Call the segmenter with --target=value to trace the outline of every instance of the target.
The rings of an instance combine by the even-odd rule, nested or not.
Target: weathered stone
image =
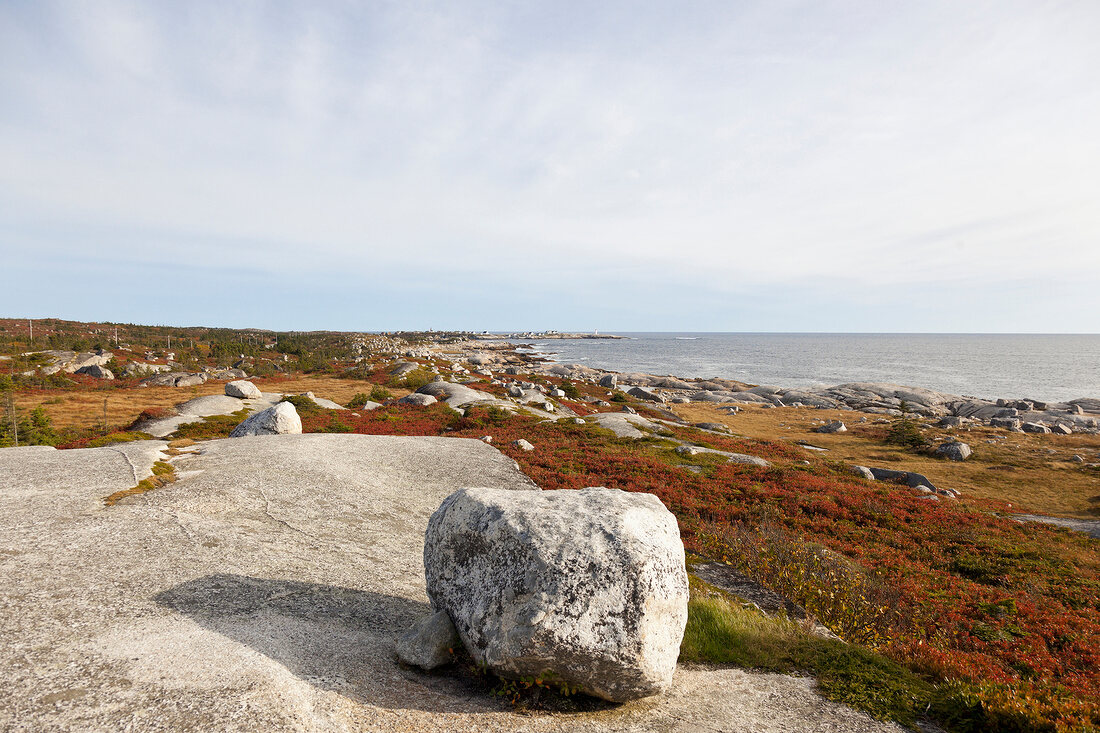
[[[1069,435],[1073,433],[1072,427],[1065,423],[1055,423],[1051,428],[1051,432],[1055,434],[1065,435]]]
[[[651,390],[641,387],[633,387],[626,393],[629,395],[643,400],[663,403],[665,399],[664,397]]]
[[[75,373],[89,376],[94,378],[106,380],[114,380],[115,376],[112,371],[101,365],[96,364],[85,366],[80,368]]]
[[[936,448],[934,452],[937,456],[954,461],[964,461],[969,458],[972,452],[970,448],[966,443],[951,441],[943,444]]]
[[[417,393],[412,393],[398,400],[398,403],[405,404],[410,404],[418,406],[425,406],[433,404],[437,402],[437,399],[432,395]]]
[[[429,671],[447,664],[453,660],[455,650],[461,642],[453,624],[445,611],[438,611],[422,621],[397,639],[395,645],[395,653],[405,663]]]
[[[826,424],[813,429],[813,432],[818,433],[836,433],[845,432],[848,430],[842,421],[831,421]]]
[[[606,388],[613,388],[617,386],[618,380],[617,375],[613,374],[606,374],[599,381],[599,386]]]
[[[390,376],[397,378],[405,376],[407,374],[420,368],[420,364],[413,362],[406,362],[402,361],[397,363],[389,372]]]
[[[1030,422],[1023,422],[1020,426],[1021,430],[1026,433],[1047,434],[1051,433],[1051,429],[1042,423]]]
[[[250,417],[240,424],[231,432],[230,437],[234,438],[251,436],[285,434],[302,434],[302,424],[299,416],[293,404],[289,402],[281,402],[271,407],[266,409]]]
[[[524,439],[518,439],[512,442],[512,444],[515,447],[525,451],[534,451],[534,446],[530,442]]]
[[[875,480],[875,477],[872,471],[867,467],[856,465],[852,465],[850,469],[852,473],[868,480]]]
[[[245,380],[237,380],[226,383],[224,390],[226,396],[242,399],[257,399],[262,398],[262,393],[253,383]]]
[[[1016,417],[994,417],[990,419],[990,427],[1001,428],[1012,430],[1018,430],[1021,426],[1021,420]]]
[[[433,609],[447,611],[471,657],[505,677],[551,674],[565,683],[612,701],[625,701],[662,693],[671,683],[687,617],[688,588],[683,549],[676,521],[656,496],[602,488],[525,493],[476,488],[460,490],[445,500],[429,521],[424,550],[427,590]]]

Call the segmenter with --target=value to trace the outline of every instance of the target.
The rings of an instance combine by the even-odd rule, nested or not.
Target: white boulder
[[[656,496],[603,488],[530,492],[470,487],[450,495],[429,520],[424,550],[427,590],[433,609],[447,612],[471,657],[505,677],[552,674],[560,681],[611,701],[625,701],[662,693],[671,683],[687,619],[688,586],[683,547],[676,520]]]
[[[259,412],[245,420],[235,428],[229,436],[234,438],[250,436],[282,434],[302,434],[301,420],[293,404],[289,402],[280,402],[272,407]]]
[[[244,399],[258,399],[262,398],[262,392],[252,382],[245,380],[238,380],[229,382],[225,386],[224,391],[226,396]]]

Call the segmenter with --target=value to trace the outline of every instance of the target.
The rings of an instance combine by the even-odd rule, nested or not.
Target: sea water
[[[757,333],[621,333],[622,340],[544,340],[532,342],[537,350],[558,361],[617,371],[634,371],[685,377],[717,377],[782,387],[824,387],[849,382],[887,382],[988,399],[1002,398],[1062,401],[1082,397],[1100,397],[1100,335],[1010,334],[829,334]]]

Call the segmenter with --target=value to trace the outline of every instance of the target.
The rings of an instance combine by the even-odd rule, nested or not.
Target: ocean
[[[1100,335],[1010,334],[828,334],[756,333],[619,333],[623,340],[543,340],[532,342],[536,350],[561,363],[577,363],[614,371],[633,371],[684,377],[717,377],[782,387],[824,387],[849,382],[888,382],[981,398],[1035,399],[1052,402],[1084,397],[1100,397]]]

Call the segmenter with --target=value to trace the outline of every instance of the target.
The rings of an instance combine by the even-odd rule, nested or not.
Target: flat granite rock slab
[[[308,434],[253,437],[197,443],[198,454],[174,457],[178,482],[106,507],[101,497],[132,485],[160,456],[165,443],[153,441],[81,451],[0,449],[0,731],[453,731],[670,730],[674,731],[899,730],[815,695],[810,679],[693,667],[679,668],[671,694],[602,712],[573,715],[519,715],[456,677],[420,674],[395,664],[393,640],[429,609],[424,589],[422,551],[426,520],[447,494],[466,486],[537,490],[510,459],[479,440]]]

